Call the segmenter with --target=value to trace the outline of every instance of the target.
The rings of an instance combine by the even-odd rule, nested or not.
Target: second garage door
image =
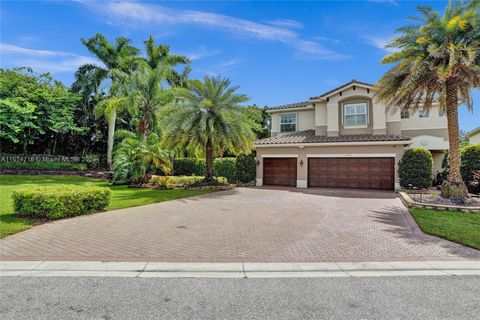
[[[390,190],[394,189],[394,158],[309,158],[308,163],[308,183],[309,187],[351,188],[364,189],[375,189]]]
[[[263,181],[264,185],[294,186],[296,186],[297,172],[297,158],[263,158]]]

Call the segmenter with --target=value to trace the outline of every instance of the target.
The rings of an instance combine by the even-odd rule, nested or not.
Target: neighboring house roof
[[[358,81],[354,79],[353,80],[340,86],[322,94],[322,95],[312,97],[308,98],[311,100],[307,101],[299,102],[282,105],[271,107],[267,110],[278,111],[276,110],[292,109],[305,108],[310,106],[313,102],[312,100],[324,99],[336,92],[343,89],[353,85],[358,85],[373,88],[373,86],[375,85],[364,82]]]
[[[468,137],[470,137],[477,134],[480,134],[480,127],[477,128],[465,134]]]
[[[256,141],[256,145],[284,144],[317,143],[333,143],[356,142],[360,142],[393,141],[410,141],[410,138],[397,135],[384,135],[362,134],[353,135],[335,136],[321,136],[315,135],[315,130],[307,130],[289,134],[281,135]]]

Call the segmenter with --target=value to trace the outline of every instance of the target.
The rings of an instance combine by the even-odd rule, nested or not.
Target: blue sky
[[[39,72],[49,71],[58,79],[69,85],[72,81],[75,70],[82,64],[96,61],[82,45],[80,39],[90,37],[99,32],[104,34],[111,40],[118,36],[129,36],[138,47],[151,34],[161,43],[170,45],[173,52],[187,55],[192,59],[193,77],[201,77],[205,74],[218,74],[232,78],[233,83],[241,86],[241,92],[250,95],[252,103],[269,106],[305,100],[353,79],[373,83],[389,68],[378,63],[387,52],[383,47],[394,34],[395,29],[410,22],[404,17],[415,15],[416,4],[427,4],[443,11],[446,1],[400,1],[388,0],[354,1],[280,2],[271,1],[255,2],[208,2],[204,1],[188,2],[127,2],[101,1],[95,2],[79,0],[75,1],[2,1],[0,10],[1,24],[1,67],[30,66]],[[477,91],[474,95],[476,111],[469,113],[463,105],[460,109],[460,127],[467,132],[480,125],[480,95]]]

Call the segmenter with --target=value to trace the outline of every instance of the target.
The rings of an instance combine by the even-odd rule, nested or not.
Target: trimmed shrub
[[[26,170],[42,170],[63,171],[82,171],[87,169],[87,164],[83,163],[56,162],[2,162],[0,165],[0,169]]]
[[[480,193],[479,186],[470,182],[475,180],[474,176],[474,172],[480,171],[480,143],[475,145],[470,145],[461,149],[461,173],[463,180],[471,193]]]
[[[111,196],[111,190],[107,188],[97,187],[61,185],[59,186],[35,187],[30,187],[14,191],[12,197],[16,214],[21,215],[26,215],[38,218],[59,219],[59,218],[75,216],[102,211],[108,206]]]
[[[179,176],[190,176],[192,175],[201,176],[205,174],[205,159],[187,158],[180,158],[173,161],[173,174]]]
[[[419,188],[427,188],[431,186],[432,182],[432,173],[433,161],[431,153],[427,149],[419,148],[412,148],[406,150],[402,158],[399,163],[399,167],[398,171],[400,180],[400,185],[404,188],[410,188],[414,187]]]
[[[100,163],[100,156],[95,154],[86,154],[82,159],[82,161],[86,164],[89,169],[95,169],[99,167]]]
[[[220,158],[214,160],[214,171],[216,176],[220,176],[225,177],[230,183],[234,183],[238,180],[237,179],[236,158]]]
[[[150,182],[156,186],[168,189],[177,188],[182,188],[202,184],[205,180],[204,176],[152,176]],[[225,177],[214,177],[213,180],[214,183],[222,185],[226,185],[228,182]]]
[[[246,155],[242,155],[237,157],[236,162],[236,166],[237,180],[240,182],[244,183],[248,183],[254,181],[255,181],[256,173],[256,160],[254,156],[252,155],[244,156]]]

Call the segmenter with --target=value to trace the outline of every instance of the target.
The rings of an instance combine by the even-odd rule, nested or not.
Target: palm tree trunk
[[[114,141],[114,137],[116,120],[116,111],[113,111],[108,121],[108,126],[107,147],[107,163],[110,170],[112,169],[112,154]]]
[[[206,148],[206,165],[205,180],[206,182],[210,182],[212,180],[213,176],[213,150],[211,137],[207,137]]]
[[[446,181],[442,184],[442,196],[449,198],[453,198],[460,199],[468,197],[468,191],[462,179],[460,171],[460,165],[461,161],[460,157],[459,138],[458,111],[458,98],[456,80],[452,79],[447,81],[446,86],[446,110],[448,126],[449,144],[449,174]]]

